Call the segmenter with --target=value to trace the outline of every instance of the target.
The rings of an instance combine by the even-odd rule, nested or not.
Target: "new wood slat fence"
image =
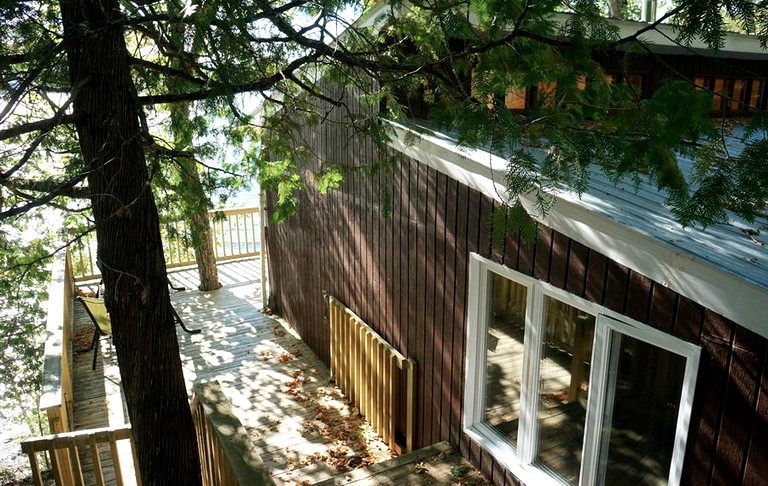
[[[260,211],[258,207],[244,208],[209,211],[217,262],[221,261],[259,255],[261,246],[260,229]],[[185,221],[165,223],[162,228],[163,244],[167,267],[171,268],[195,264],[195,258],[191,243],[190,229]],[[97,279],[101,274],[96,263],[96,239],[94,233],[90,233],[72,246],[75,282]]]
[[[32,439],[25,440],[21,442],[22,451],[29,456],[34,484],[38,486],[42,486],[43,482],[38,457],[39,453],[48,453],[51,461],[51,466],[57,484],[86,485],[80,455],[84,450],[89,451],[95,482],[98,486],[106,485],[103,469],[105,459],[99,449],[99,444],[109,444],[109,459],[114,468],[115,478],[115,483],[120,486],[124,484],[120,459],[118,451],[118,441],[126,440],[130,443],[132,455],[131,460],[136,464],[136,455],[130,425],[113,428],[104,428],[54,434]],[[136,484],[140,486],[141,482],[137,469],[133,468],[136,473]]]
[[[248,435],[241,423],[234,414],[229,399],[224,395],[218,381],[203,383],[196,383],[191,405],[193,418],[195,426],[200,454],[203,479],[203,485],[239,485],[243,486],[258,485],[275,485]]]
[[[329,307],[331,374],[339,387],[359,409],[361,414],[366,417],[390,448],[402,454],[413,450],[414,420],[415,361],[406,358],[365,323],[353,312],[333,296],[327,296]],[[405,402],[405,416],[402,420],[398,415],[403,398]],[[404,438],[404,447],[397,439],[401,434]]]

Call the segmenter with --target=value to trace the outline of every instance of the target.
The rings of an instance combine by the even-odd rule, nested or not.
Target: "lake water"
[[[233,196],[229,197],[224,207],[229,208],[252,207],[260,207],[260,198],[259,194],[260,190],[258,183],[254,182],[251,189],[242,191]]]

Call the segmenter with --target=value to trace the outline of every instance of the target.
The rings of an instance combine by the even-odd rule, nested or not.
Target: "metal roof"
[[[668,244],[685,253],[768,290],[768,219],[761,217],[751,224],[733,215],[726,222],[705,227],[682,227],[664,203],[664,195],[651,184],[642,184],[637,187],[632,183],[621,181],[615,185],[598,171],[594,171],[587,190],[581,197],[572,192],[562,192],[559,197],[569,200],[614,221]],[[692,160],[680,157],[678,161],[683,168],[692,164]]]
[[[580,195],[565,188],[556,193],[557,201],[549,214],[533,216],[548,226],[659,282],[717,312],[763,335],[768,336],[768,218],[761,217],[751,224],[734,216],[726,222],[706,227],[682,227],[664,203],[665,196],[653,184],[624,181],[614,184],[598,168],[592,172],[586,191]],[[422,124],[401,125],[392,122],[397,138],[391,144],[395,148],[498,200],[503,200],[506,157],[483,150],[458,146],[456,135]],[[727,142],[732,153],[739,153],[742,147],[737,137],[730,137]],[[690,169],[693,160],[680,157],[679,162],[684,172]]]

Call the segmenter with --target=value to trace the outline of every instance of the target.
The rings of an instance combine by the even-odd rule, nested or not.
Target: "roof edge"
[[[519,199],[536,220],[574,240],[599,251],[609,258],[636,271],[703,306],[764,337],[768,337],[768,290],[711,264],[684,253],[667,243],[602,216],[560,196],[550,211],[544,216],[537,214],[534,197],[523,195]],[[396,122],[386,121],[392,126],[393,136],[389,144],[394,149],[500,202],[507,202],[506,186],[503,184],[506,160],[483,150],[458,147],[453,141],[421,133]]]

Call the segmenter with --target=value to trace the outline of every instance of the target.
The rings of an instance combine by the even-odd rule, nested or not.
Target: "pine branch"
[[[167,76],[181,79],[195,85],[204,86],[208,81],[208,79],[202,79],[191,75],[183,71],[138,58],[131,57],[130,63],[135,66],[140,67],[164,74]]]
[[[60,116],[56,116],[46,119],[25,123],[6,129],[0,130],[0,141],[7,140],[18,136],[37,131],[50,130],[58,126],[75,123],[79,117],[74,114],[65,114]]]
[[[71,179],[58,184],[54,187],[46,194],[34,199],[23,205],[14,207],[4,211],[0,211],[0,221],[26,213],[33,209],[47,204],[57,197],[65,194],[70,191],[78,184],[86,178],[86,174],[79,174]]]
[[[290,63],[282,70],[272,75],[247,83],[235,85],[228,85],[220,84],[217,86],[187,93],[173,93],[157,95],[148,95],[139,97],[139,102],[143,105],[152,105],[191,101],[197,101],[207,99],[213,96],[229,95],[255,91],[263,91],[271,88],[305,65],[317,60],[320,56],[318,53],[313,53],[294,60]]]

